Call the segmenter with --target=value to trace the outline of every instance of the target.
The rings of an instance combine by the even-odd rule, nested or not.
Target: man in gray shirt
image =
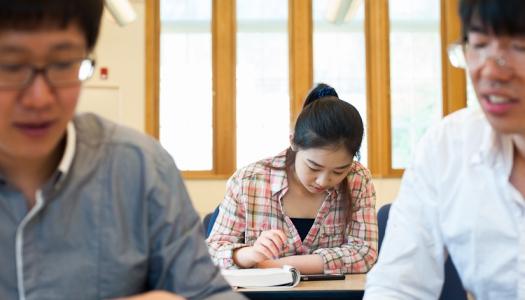
[[[244,299],[241,295],[233,292],[212,263],[205,244],[199,218],[191,204],[178,170],[169,154],[155,141],[141,134],[93,115],[74,116],[82,82],[93,74],[94,62],[90,55],[97,38],[104,0],[59,0],[37,1],[25,0],[3,1],[0,6],[0,299],[105,299],[138,295],[132,299]]]

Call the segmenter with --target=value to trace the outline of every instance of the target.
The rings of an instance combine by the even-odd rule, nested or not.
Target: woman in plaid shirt
[[[377,259],[377,225],[375,209],[375,192],[369,171],[353,158],[358,155],[363,135],[363,123],[358,111],[350,104],[339,99],[334,89],[324,84],[319,84],[309,94],[297,119],[289,148],[276,156],[258,161],[235,172],[228,182],[226,195],[220,206],[220,211],[207,242],[214,262],[224,268],[265,268],[292,265],[305,274],[326,273],[366,273]]]

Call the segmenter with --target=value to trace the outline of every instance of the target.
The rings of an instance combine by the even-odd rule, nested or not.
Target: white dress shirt
[[[525,299],[525,199],[509,181],[512,168],[514,147],[510,136],[496,133],[489,124],[481,111],[464,109],[447,117],[438,125],[429,130],[418,145],[410,167],[406,169],[398,196],[391,209],[385,237],[377,263],[368,275],[365,299],[435,299],[439,297],[444,277],[444,263],[448,252],[454,262],[464,286],[477,300],[496,299]]]

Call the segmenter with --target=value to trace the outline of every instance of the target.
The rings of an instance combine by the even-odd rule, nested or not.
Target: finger
[[[281,244],[285,244],[287,240],[287,237],[282,230],[276,230],[277,229],[273,230],[267,231],[265,233],[269,236],[270,236],[274,239],[278,239],[280,245]]]
[[[272,236],[272,237],[268,239],[271,241],[273,245],[275,250],[278,252],[276,252],[280,257],[281,252],[284,247],[284,245],[281,240],[278,236]]]
[[[278,257],[280,253],[280,249],[278,244],[277,246],[276,243],[269,237],[267,238],[265,238],[261,239],[261,245],[262,245],[269,250],[272,254],[272,258],[277,257]]]
[[[279,250],[280,252],[284,247],[284,246],[286,243],[287,239],[283,232],[279,230],[274,230],[276,231],[273,231],[270,238],[274,243]]]
[[[259,243],[260,244],[254,245],[253,249],[255,252],[256,257],[257,255],[257,261],[269,260],[273,259],[273,256],[270,250],[268,249],[263,245]],[[261,257],[262,255],[262,259]]]
[[[283,244],[286,244],[287,243],[287,239],[288,239],[285,233],[281,230],[277,230],[277,233],[282,241]]]
[[[258,240],[263,241],[265,241],[264,244],[271,249],[272,252],[279,253],[282,246],[282,244],[279,237],[272,231],[274,230],[270,230],[268,231],[264,231],[261,235]],[[271,245],[267,244],[269,240],[273,244]]]
[[[274,234],[276,234],[282,242],[284,244],[286,244],[287,240],[287,237],[285,233],[281,230],[275,230]]]

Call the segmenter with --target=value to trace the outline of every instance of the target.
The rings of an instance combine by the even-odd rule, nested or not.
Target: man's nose
[[[22,98],[22,104],[29,108],[33,108],[37,109],[46,107],[52,102],[54,98],[53,87],[49,83],[47,79],[43,73],[37,73],[32,79],[30,83],[24,88],[24,92]]]

